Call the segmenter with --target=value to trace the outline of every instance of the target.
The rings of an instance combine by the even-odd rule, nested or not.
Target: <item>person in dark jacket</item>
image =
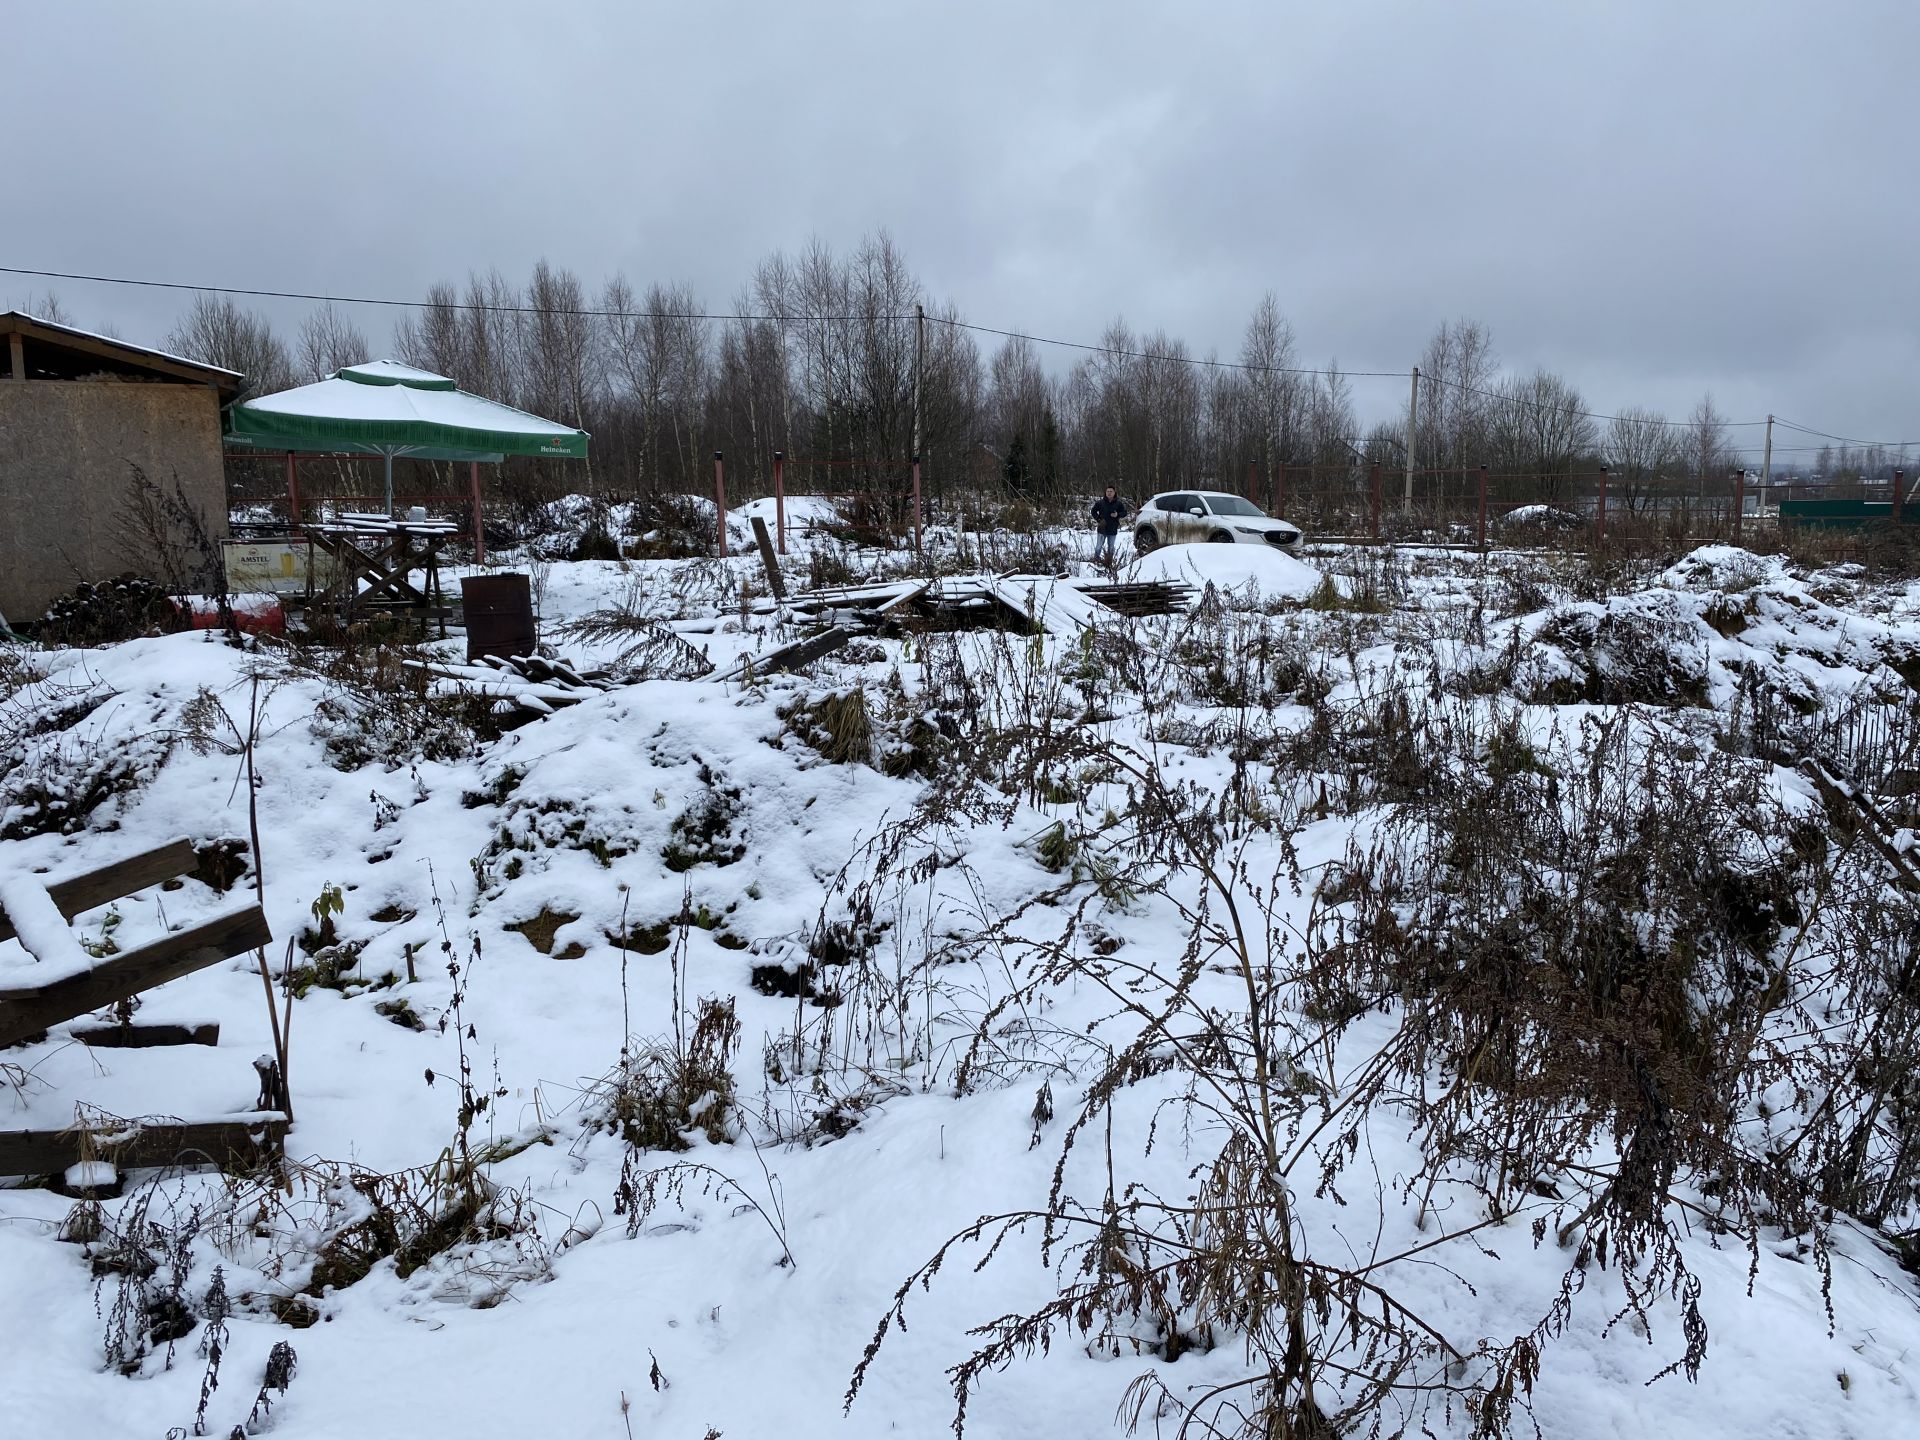
[[[1089,512],[1097,527],[1096,560],[1111,566],[1115,564],[1115,546],[1120,522],[1129,512],[1129,506],[1117,496],[1116,488],[1108,485],[1102,497],[1093,503]]]

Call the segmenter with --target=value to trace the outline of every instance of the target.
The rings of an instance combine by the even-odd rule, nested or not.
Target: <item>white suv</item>
[[[1156,495],[1140,508],[1135,519],[1134,538],[1136,550],[1143,553],[1162,545],[1195,542],[1263,544],[1287,551],[1298,547],[1303,533],[1290,523],[1268,517],[1259,508],[1243,498],[1226,492],[1188,491]]]

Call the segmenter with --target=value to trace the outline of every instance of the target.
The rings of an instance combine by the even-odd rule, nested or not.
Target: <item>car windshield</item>
[[[1266,518],[1263,512],[1251,503],[1237,497],[1221,495],[1210,495],[1205,498],[1207,504],[1213,513],[1218,515]]]

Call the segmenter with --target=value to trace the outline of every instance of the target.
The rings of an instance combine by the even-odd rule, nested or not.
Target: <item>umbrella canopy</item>
[[[234,448],[410,456],[425,459],[498,461],[508,455],[586,458],[589,434],[461,390],[449,378],[384,359],[342,368],[326,380],[235,404],[227,411],[227,444]]]

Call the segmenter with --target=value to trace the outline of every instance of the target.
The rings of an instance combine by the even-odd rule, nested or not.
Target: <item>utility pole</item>
[[[1417,433],[1420,372],[1416,365],[1412,371],[1408,427],[1405,462],[1404,507],[1409,513],[1412,509],[1415,460],[1415,446]]]
[[[922,444],[922,376],[924,364],[924,307],[916,302],[915,313],[915,339],[911,495],[914,547],[916,555],[921,554],[922,544],[923,505],[921,448]]]
[[[918,463],[922,452],[922,378],[924,363],[924,307],[920,304],[915,305],[915,345],[911,460]]]
[[[1772,437],[1774,418],[1770,413],[1766,420],[1765,440],[1763,453],[1762,490],[1760,503],[1764,507],[1770,487]]]

